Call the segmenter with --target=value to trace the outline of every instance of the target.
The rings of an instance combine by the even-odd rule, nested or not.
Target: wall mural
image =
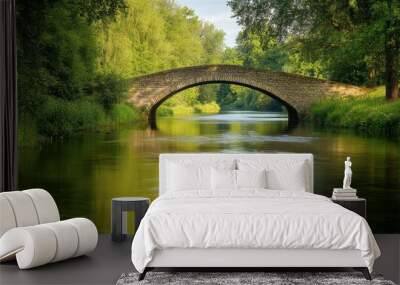
[[[19,147],[19,189],[39,187],[47,189],[54,197],[64,218],[84,216],[94,221],[100,232],[109,232],[111,198],[121,196],[144,196],[153,199],[158,195],[158,155],[167,152],[298,152],[313,153],[315,157],[315,193],[330,196],[334,187],[341,187],[343,182],[343,164],[347,156],[351,157],[353,174],[351,183],[360,196],[368,199],[368,221],[375,233],[400,233],[400,102],[398,95],[400,29],[385,29],[388,17],[400,17],[400,5],[391,8],[398,12],[390,16],[386,7],[376,4],[373,8],[342,7],[336,6],[324,12],[315,7],[306,12],[296,9],[296,0],[275,8],[276,14],[256,17],[257,7],[242,7],[247,1],[231,0],[221,4],[221,9],[214,12],[233,16],[238,23],[234,41],[226,41],[231,32],[218,22],[207,21],[190,4],[197,1],[141,0],[73,1],[19,0],[17,4]],[[185,72],[176,77],[164,71],[196,66],[233,67],[236,73],[221,74],[212,69],[201,74]],[[148,128],[149,111],[157,121],[157,129]],[[289,117],[298,111],[299,124],[289,126]],[[282,9],[294,9],[290,20]],[[140,88],[140,94],[132,100],[136,88]],[[160,71],[161,77],[148,77]],[[139,77],[144,84],[135,85]],[[174,85],[168,94],[164,91]]]

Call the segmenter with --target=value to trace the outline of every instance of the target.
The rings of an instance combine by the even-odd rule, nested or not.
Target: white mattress
[[[374,260],[381,254],[366,220],[354,213],[332,202],[326,197],[305,192],[264,190],[253,189],[246,191],[242,190],[234,193],[222,193],[218,196],[204,194],[200,195],[196,191],[173,192],[164,194],[154,201],[141,223],[132,244],[132,261],[137,270],[141,273],[152,260],[156,250],[170,249],[174,248],[183,249],[319,249],[346,250],[359,250],[366,266],[372,271]]]

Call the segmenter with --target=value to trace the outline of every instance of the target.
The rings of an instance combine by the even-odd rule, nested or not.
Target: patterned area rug
[[[122,274],[116,285],[137,285],[155,284],[160,285],[169,284],[173,285],[196,284],[229,285],[245,285],[249,284],[284,285],[312,284],[343,285],[356,285],[360,284],[377,285],[396,285],[392,281],[384,280],[382,276],[373,275],[373,281],[366,280],[360,272],[321,272],[317,273],[307,272],[281,272],[277,273],[271,272],[148,272],[144,280],[138,282],[138,273],[134,273]]]

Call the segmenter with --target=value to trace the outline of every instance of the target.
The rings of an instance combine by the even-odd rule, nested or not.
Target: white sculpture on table
[[[344,176],[343,185],[343,189],[352,189],[350,185],[351,185],[352,175],[352,168],[351,170],[352,163],[350,159],[352,158],[348,157],[347,158],[345,162],[344,161],[345,167]]]

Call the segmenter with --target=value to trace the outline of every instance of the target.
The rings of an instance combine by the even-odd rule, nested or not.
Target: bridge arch
[[[251,86],[246,84],[233,81],[221,80],[214,80],[212,81],[208,81],[198,82],[184,86],[182,88],[175,90],[168,94],[163,97],[152,106],[148,112],[148,120],[149,124],[152,129],[157,129],[157,120],[156,115],[158,107],[163,104],[166,100],[170,98],[176,94],[188,89],[198,86],[209,84],[221,83],[232,84],[241,86],[249,88],[260,92],[267,96],[268,96],[276,100],[283,105],[287,109],[288,115],[289,126],[294,126],[298,124],[299,120],[299,116],[297,110],[292,106],[277,96],[267,91],[254,86]]]
[[[147,116],[151,127],[156,129],[156,110],[164,101],[179,92],[192,87],[210,83],[226,83],[244,86],[261,92],[277,100],[283,104],[288,111],[289,119],[289,124],[295,124],[307,114],[312,104],[324,98],[331,96],[356,96],[365,93],[365,89],[355,86],[340,83],[281,72],[276,72],[268,70],[250,68],[234,65],[207,65],[203,66],[197,66],[180,68],[169,70],[134,78],[129,81],[129,88],[128,101],[142,109]]]

